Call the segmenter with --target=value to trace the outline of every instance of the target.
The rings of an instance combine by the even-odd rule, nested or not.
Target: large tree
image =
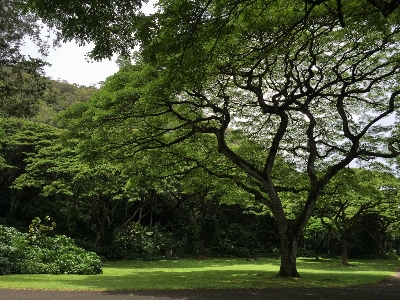
[[[27,7],[39,15],[48,24],[58,30],[64,40],[71,40],[75,39],[82,45],[92,42],[94,46],[90,56],[95,59],[110,58],[116,53],[128,55],[135,47],[151,40],[151,33],[157,25],[153,16],[145,16],[141,10],[143,5],[151,2],[159,4],[170,6],[179,13],[181,13],[181,25],[197,26],[208,17],[212,18],[208,10],[211,6],[218,7],[222,15],[217,17],[224,23],[223,19],[230,16],[234,18],[241,8],[254,5],[253,1],[249,0],[235,1],[171,1],[163,2],[144,0],[123,0],[103,1],[105,0],[68,2],[61,0],[25,0]],[[360,1],[324,0],[303,0],[291,1],[269,0],[264,3],[265,7],[271,5],[276,6],[274,13],[285,19],[288,12],[293,13],[292,7],[296,9],[300,15],[306,16],[309,9],[319,6],[338,19],[341,25],[345,26],[346,13],[355,13],[361,16],[360,23],[362,24],[364,14],[372,9],[385,17],[394,14],[400,4],[399,0],[364,0]],[[186,14],[187,9],[192,10],[192,14]],[[296,2],[294,6],[286,4],[291,2]],[[191,32],[187,32],[191,38]]]
[[[398,107],[400,59],[398,49],[400,26],[397,22],[398,10],[382,15],[381,10],[360,1],[350,1],[340,7],[341,1],[288,1],[282,0],[260,1],[175,1],[158,2],[158,13],[152,16],[128,20],[140,25],[134,26],[136,35],[126,27],[127,32],[115,32],[113,47],[105,49],[99,44],[94,53],[94,57],[106,56],[124,46],[132,46],[139,41],[143,61],[131,70],[131,76],[120,74],[121,84],[116,80],[109,97],[103,97],[103,107],[109,107],[108,113],[97,114],[95,109],[83,115],[86,122],[96,128],[113,151],[118,150],[118,156],[134,155],[143,149],[170,148],[192,140],[196,146],[200,135],[206,135],[224,158],[210,154],[211,149],[203,145],[207,158],[196,156],[192,160],[213,175],[229,178],[246,191],[254,194],[256,200],[269,208],[277,221],[281,240],[281,276],[299,276],[296,266],[296,253],[298,240],[324,189],[339,171],[356,159],[392,158],[399,154],[396,124],[384,125],[384,119],[394,114]],[[79,31],[71,27],[72,17],[65,14],[61,19],[43,5],[34,7],[66,31],[68,35],[97,42],[95,31],[92,36],[88,27]],[[228,139],[232,126],[257,143],[256,151],[245,153],[238,151]],[[302,202],[301,209],[295,212],[287,210],[286,199]],[[282,165],[293,166],[287,171],[304,176],[283,177],[275,175],[282,172]],[[219,161],[222,168],[209,167]],[[232,162],[236,169],[233,175],[230,167]],[[128,37],[135,40],[126,45]],[[42,5],[46,1],[31,1]],[[108,130],[100,129],[107,123]],[[86,129],[81,124],[77,131]]]
[[[45,82],[43,78],[43,68],[46,64],[43,59],[38,59],[29,57],[22,54],[21,49],[27,39],[32,40],[35,44],[40,52],[43,56],[47,55],[48,46],[45,40],[41,37],[43,26],[38,21],[37,16],[31,13],[24,12],[22,2],[9,0],[5,0],[0,3],[0,116],[6,116],[29,117],[33,116],[38,110],[38,100],[42,96],[45,86]]]

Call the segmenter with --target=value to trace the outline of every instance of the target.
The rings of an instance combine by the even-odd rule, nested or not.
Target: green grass
[[[388,260],[364,260],[352,261],[350,266],[342,266],[339,260],[326,259],[319,261],[311,259],[298,259],[298,268],[301,278],[281,278],[276,275],[279,269],[279,261],[271,259],[260,259],[255,262],[249,262],[244,259],[206,259],[204,260],[150,261],[128,261],[106,262],[104,266],[104,272],[100,275],[9,275],[0,277],[0,289],[32,289],[55,290],[94,290],[99,291],[122,290],[151,290],[174,289],[213,289],[256,288],[305,288],[316,287],[321,288],[357,286],[376,283],[395,274],[395,270],[399,267],[400,261]]]

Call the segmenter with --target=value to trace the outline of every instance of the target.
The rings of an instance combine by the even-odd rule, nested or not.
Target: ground
[[[340,299],[353,300],[374,300],[378,299],[393,300],[400,300],[400,271],[395,276],[372,286],[348,288],[314,289],[262,289],[240,290],[187,290],[165,291],[146,291],[124,292],[82,292],[50,291],[22,290],[0,290],[0,300],[104,300],[263,300],[267,299],[288,300],[336,300]]]

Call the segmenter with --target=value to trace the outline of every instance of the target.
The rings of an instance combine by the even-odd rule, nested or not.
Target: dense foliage
[[[11,274],[97,274],[102,273],[102,263],[99,257],[93,252],[88,252],[81,248],[76,246],[73,240],[63,235],[59,235],[52,237],[46,236],[43,232],[43,224],[40,224],[40,219],[36,218],[31,225],[29,234],[22,233],[12,227],[7,227],[0,225],[0,275]]]
[[[45,88],[45,81],[43,77],[43,68],[46,64],[43,59],[36,59],[22,55],[21,48],[27,38],[32,40],[37,46],[40,53],[44,56],[47,54],[48,46],[41,36],[43,27],[38,22],[38,17],[34,14],[28,13],[23,11],[22,3],[17,1],[5,0],[0,3],[0,117],[6,116],[29,117],[34,116],[38,109],[38,102]]]
[[[39,107],[36,115],[31,118],[32,120],[52,125],[57,125],[56,117],[58,113],[66,109],[72,105],[81,102],[86,102],[97,89],[97,88],[93,86],[87,87],[69,83],[64,81],[57,81],[49,79],[46,82],[46,87],[39,102]]]
[[[120,53],[121,70],[109,79],[88,100],[73,105],[64,112],[57,123],[64,130],[20,119],[3,119],[1,142],[3,189],[8,193],[3,201],[3,222],[25,226],[29,215],[50,215],[57,220],[59,230],[77,239],[80,243],[110,258],[174,257],[178,254],[199,256],[216,255],[248,257],[267,252],[279,252],[281,256],[280,276],[299,276],[296,265],[298,250],[309,256],[311,247],[317,257],[323,252],[341,254],[344,265],[353,251],[366,255],[361,249],[370,249],[373,255],[385,256],[395,247],[398,222],[398,179],[392,175],[400,149],[398,114],[400,59],[398,51],[400,28],[396,1],[306,1],[302,0],[236,1],[217,0],[203,1],[170,0],[157,2],[157,12],[148,16],[140,12],[141,2],[118,1],[79,2],[71,4],[64,1],[28,0],[25,8],[37,14],[46,22],[56,28],[65,40],[76,39],[82,44],[95,42],[91,57],[98,59]],[[93,90],[53,83],[41,102],[58,112],[75,102],[76,92],[87,99]],[[55,124],[44,109],[36,120]],[[129,56],[138,45],[140,49],[131,63]],[[369,246],[356,248],[349,240]],[[62,97],[52,97],[62,90]]]

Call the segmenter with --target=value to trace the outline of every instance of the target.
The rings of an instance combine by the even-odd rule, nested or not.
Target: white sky
[[[118,67],[115,62],[117,56],[114,57],[112,61],[106,60],[99,62],[89,62],[85,59],[85,55],[92,49],[93,45],[90,46],[80,47],[73,42],[64,43],[62,48],[50,49],[49,56],[45,60],[52,65],[45,68],[46,77],[50,77],[55,80],[65,80],[72,84],[84,85],[88,86],[97,84],[118,71]],[[23,54],[38,58],[37,50],[33,42],[27,41],[25,46],[21,49]],[[143,6],[143,11],[146,13],[150,13],[155,10],[153,6],[154,0],[150,0],[149,3]]]
[[[104,81],[107,77],[117,72],[118,71],[118,67],[114,61],[105,60],[101,62],[88,62],[85,58],[85,54],[90,51],[92,47],[88,46],[84,47],[80,47],[76,44],[72,42],[67,42],[69,43],[63,44],[61,48],[51,49],[49,55],[45,60],[52,65],[45,68],[46,77],[50,77],[55,80],[65,80],[72,84],[73,83],[89,86],[92,85],[97,85],[100,81]],[[36,48],[31,42],[27,42],[22,51],[23,54],[30,55],[34,57],[38,57]]]

